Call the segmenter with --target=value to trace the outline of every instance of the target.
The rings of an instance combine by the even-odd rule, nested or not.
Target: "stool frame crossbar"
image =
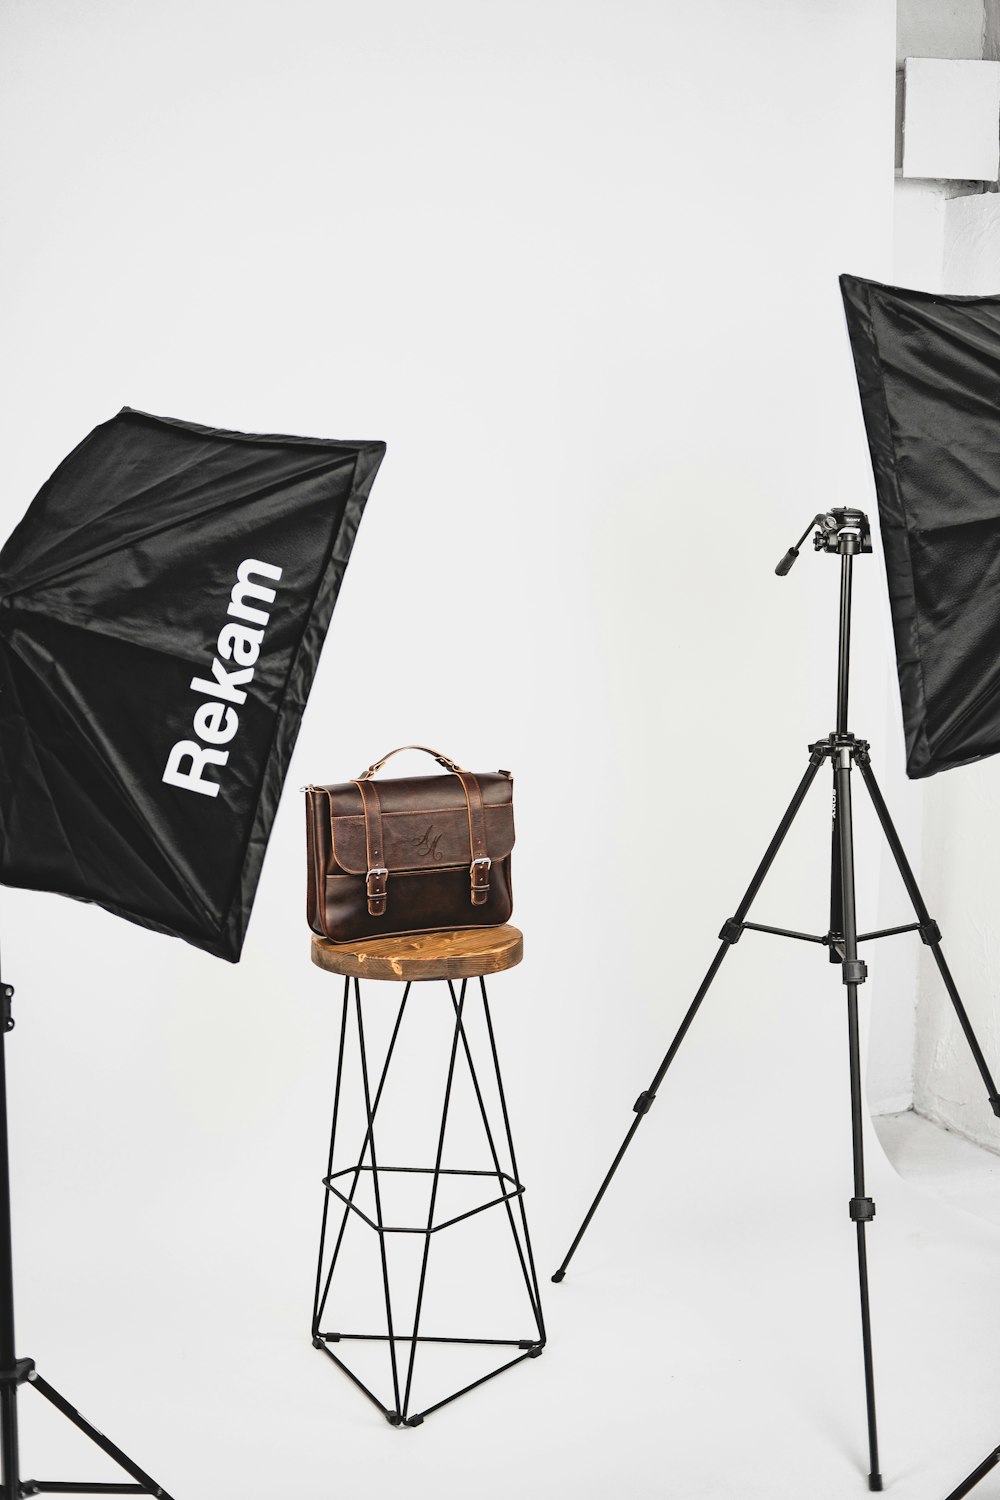
[[[463,979],[458,994],[451,979],[445,979],[455,1016],[434,1166],[391,1166],[378,1163],[375,1141],[375,1123],[413,981],[406,982],[373,1094],[358,978],[345,977],[329,1148],[312,1319],[312,1343],[343,1371],[393,1426],[419,1427],[427,1416],[527,1359],[541,1355],[546,1339],[538,1281],[527,1220],[485,981],[477,976],[510,1170],[504,1169],[464,1023],[469,978]],[[505,1211],[535,1328],[531,1337],[509,1338],[428,1334],[420,1330],[431,1241],[437,1232],[501,1205]],[[370,1334],[321,1330],[348,1223],[354,1213],[378,1236],[387,1331]],[[517,1349],[516,1356],[420,1411],[410,1410],[416,1354],[419,1344],[452,1344]],[[442,1162],[459,1048],[466,1061],[493,1168],[444,1168]],[[365,1133],[356,1164],[334,1172],[352,984],[353,1003],[366,1121]],[[385,1236],[400,1234],[423,1235],[424,1241],[413,1317],[409,1332],[396,1331]],[[431,1176],[427,1221],[417,1225],[386,1224],[382,1203],[382,1178],[391,1172]],[[331,1347],[353,1341],[386,1343],[392,1378],[392,1404],[382,1401]],[[442,1220],[435,1220],[439,1185],[444,1176],[493,1180],[498,1195],[471,1209]],[[371,1181],[374,1217],[364,1212],[354,1200],[364,1176]],[[335,1232],[331,1206],[341,1205],[340,1221]],[[409,1344],[408,1358],[396,1348]]]

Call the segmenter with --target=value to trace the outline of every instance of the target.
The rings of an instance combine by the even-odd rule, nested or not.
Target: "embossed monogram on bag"
[[[441,837],[440,833],[432,838],[433,830],[432,823],[419,838],[411,841],[411,845],[417,853],[432,859],[436,862],[440,862],[444,857],[438,847]]]

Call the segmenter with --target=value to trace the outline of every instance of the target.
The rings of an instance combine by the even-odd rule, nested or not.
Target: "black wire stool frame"
[[[498,1056],[484,976],[477,976],[511,1171],[503,1168],[463,1020],[469,979],[463,979],[457,996],[452,979],[446,981],[455,1017],[434,1167],[388,1166],[377,1162],[374,1131],[375,1121],[413,980],[406,982],[373,1096],[371,1089],[359,981],[353,978],[355,1019],[367,1126],[357,1163],[337,1172],[333,1170],[340,1106],[352,980],[345,977],[334,1098],[312,1322],[312,1343],[343,1371],[393,1426],[417,1427],[431,1414],[519,1363],[541,1356],[546,1340],[540,1295]],[[521,1338],[456,1337],[421,1333],[420,1326],[431,1241],[435,1234],[484,1211],[503,1206],[514,1243],[535,1328],[533,1336]],[[386,1319],[386,1333],[350,1333],[320,1330],[349,1219],[353,1212],[378,1236]],[[422,1343],[493,1346],[519,1351],[490,1371],[420,1411],[411,1411],[411,1397],[417,1348]],[[494,1169],[442,1168],[442,1161],[457,1058],[460,1044],[467,1064]],[[391,1234],[423,1235],[424,1242],[411,1331],[399,1333],[394,1322],[386,1239]],[[410,1173],[432,1176],[427,1222],[422,1225],[388,1225],[383,1218],[380,1178],[387,1173]],[[384,1403],[330,1347],[354,1340],[387,1343],[392,1377],[392,1405]],[[438,1189],[442,1176],[493,1179],[498,1195],[475,1207],[435,1223]],[[370,1174],[375,1218],[370,1217],[353,1201],[363,1174]],[[343,1205],[340,1223],[333,1237],[331,1203]],[[410,1345],[404,1372],[396,1345]],[[337,1183],[350,1177],[346,1193]],[[327,1262],[327,1248],[331,1237],[334,1243]]]

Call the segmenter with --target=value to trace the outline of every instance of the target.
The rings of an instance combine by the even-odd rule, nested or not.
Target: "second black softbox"
[[[903,713],[908,776],[920,778],[1000,752],[1000,296],[942,296],[892,287],[845,275],[840,279],[875,477],[887,572]]]

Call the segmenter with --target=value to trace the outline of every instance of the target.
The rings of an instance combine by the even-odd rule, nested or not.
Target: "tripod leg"
[[[851,791],[850,781],[851,751],[846,747],[835,751],[836,821],[839,831],[844,953],[842,975],[847,988],[853,1155],[854,1195],[850,1204],[850,1216],[856,1225],[870,1465],[869,1488],[877,1492],[882,1489],[878,1452],[866,1245],[866,1225],[875,1215],[875,1203],[865,1195],[863,1140],[862,1076],[861,1071],[857,990],[866,977],[866,966],[857,959],[857,935],[855,901]]]
[[[961,1500],[989,1473],[1000,1463],[1000,1448],[997,1448],[964,1480],[947,1496],[945,1500]]]
[[[28,1378],[35,1389],[88,1438],[137,1482],[131,1486],[121,1486],[74,1485],[68,1493],[124,1493],[145,1494],[163,1500],[172,1500],[169,1495],[119,1448],[85,1418],[34,1370]],[[54,1482],[37,1481],[32,1492],[40,1493],[53,1490]]]
[[[633,1107],[635,1117],[587,1213],[560,1266],[550,1279],[557,1284],[563,1280],[568,1266],[611,1182],[642,1120],[654,1101],[658,1089],[680,1046],[728,951],[742,934],[742,923],[791,826],[824,758],[823,750],[813,749],[807,769],[734,916],[725,923],[720,934],[720,946],[649,1087],[640,1094]]]
[[[12,1381],[5,1384],[0,1392],[0,1419],[2,1419],[2,1466],[3,1478],[2,1495],[12,1497],[17,1496],[19,1487],[18,1422],[16,1387]]]
[[[857,762],[889,846],[918,920],[921,939],[930,948],[966,1040],[987,1091],[988,1100],[995,1115],[1000,1117],[1000,1096],[941,948],[941,934],[937,924],[929,915],[885,803],[872,771],[868,754],[857,756]]]

